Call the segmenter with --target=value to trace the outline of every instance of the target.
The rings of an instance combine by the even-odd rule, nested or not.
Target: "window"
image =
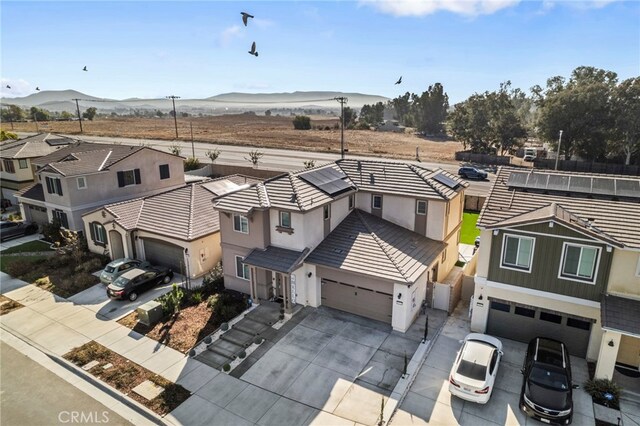
[[[505,234],[503,239],[502,254],[502,267],[513,268],[529,272],[531,271],[531,266],[535,240],[532,238]]]
[[[3,159],[3,163],[5,171],[9,173],[15,173],[15,169],[13,161],[9,159],[5,159],[4,161]]]
[[[107,242],[106,231],[102,224],[93,221],[90,225],[90,231],[91,237],[94,243],[104,246]]]
[[[28,168],[28,164],[26,159],[19,159],[19,167],[20,169],[24,169]]]
[[[133,169],[135,170],[119,171],[117,172],[118,184],[119,187],[123,187],[133,185],[137,185],[141,183],[140,169]]]
[[[170,178],[170,173],[169,166],[168,164],[164,164],[159,166],[160,178],[162,180]]]
[[[569,243],[564,243],[563,249],[563,253],[559,278],[564,278],[592,283],[595,278],[600,248],[588,246],[582,246]]]
[[[382,207],[382,195],[373,195],[372,200],[372,208],[375,209],[381,209]]]
[[[63,228],[67,228],[68,230],[69,226],[68,221],[66,213],[63,212],[59,210],[54,210],[53,209],[52,214],[54,220],[58,220]]]
[[[80,189],[85,189],[87,186],[85,177],[78,177],[77,180],[77,188]]]
[[[286,211],[280,211],[280,226],[286,228],[291,228],[291,213]]]
[[[237,277],[245,280],[249,280],[250,278],[250,273],[249,266],[247,265],[243,262],[244,258],[240,256],[235,256],[236,262],[236,275]]]
[[[509,304],[493,301],[491,301],[490,308],[496,310],[504,312],[510,312],[510,306]]]
[[[514,314],[532,318],[535,316],[535,310],[518,306],[516,306],[515,309]]]
[[[426,215],[427,209],[427,202],[423,200],[417,200],[416,203],[416,214],[419,215]]]
[[[559,324],[561,323],[562,317],[559,315],[541,311],[540,314],[540,320],[546,321],[554,323]]]
[[[323,206],[323,219],[325,220],[329,220],[331,211],[330,208],[330,204],[326,204],[328,205]]]
[[[590,322],[576,319],[572,318],[567,318],[567,326],[568,326],[584,330],[590,330]]]
[[[355,196],[354,194],[350,194],[348,198],[348,208],[349,210],[353,210],[355,206]],[[639,263],[640,265],[640,262]]]
[[[49,194],[55,193],[61,196],[63,195],[63,193],[61,185],[61,179],[57,178],[46,177],[45,179],[47,190]]]
[[[247,217],[242,215],[234,214],[233,217],[233,225],[234,231],[246,234],[248,234],[248,219]]]

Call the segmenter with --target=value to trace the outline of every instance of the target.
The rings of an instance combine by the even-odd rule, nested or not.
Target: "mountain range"
[[[359,108],[366,104],[374,104],[378,102],[385,103],[390,99],[382,96],[354,93],[349,93],[329,91],[298,91],[290,93],[243,93],[235,92],[222,94],[200,99],[176,99],[176,110],[184,112],[214,114],[221,114],[227,111],[263,111],[269,109],[311,109],[334,110],[339,109],[340,105],[335,98],[346,97],[348,100],[346,105],[355,108]],[[8,98],[0,98],[0,104],[4,106],[13,104],[25,108],[36,107],[55,112],[67,111],[74,114],[76,107],[75,98],[81,108],[96,107],[99,112],[124,112],[137,109],[142,110],[156,110],[167,111],[172,108],[171,100],[161,98],[151,99],[131,98],[119,100],[96,97],[70,89],[58,91],[51,90],[38,92],[24,97]]]

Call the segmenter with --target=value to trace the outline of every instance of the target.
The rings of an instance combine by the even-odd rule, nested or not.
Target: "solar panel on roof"
[[[616,195],[622,197],[627,197],[640,198],[640,181],[636,180],[620,179],[616,179]]]
[[[347,176],[343,172],[329,167],[327,168],[309,171],[298,175],[301,179],[321,190],[329,195],[334,195],[351,187],[344,179]]]
[[[450,177],[445,175],[441,173],[439,173],[435,175],[434,174],[433,179],[448,187],[452,189],[456,189],[461,184]]]
[[[343,180],[336,180],[322,185],[318,188],[331,195],[334,195],[338,193],[347,189],[351,188],[347,182]]]
[[[615,196],[615,179],[609,178],[598,178],[594,177],[592,184],[592,194],[607,195]]]
[[[570,177],[566,175],[549,175],[547,186],[547,190],[562,191],[568,191]]]
[[[547,186],[548,176],[550,175],[546,174],[532,173],[529,174],[526,186],[527,188],[534,189],[546,190]]]
[[[508,186],[517,187],[526,187],[527,177],[528,177],[528,173],[515,172],[511,172],[507,183]]]
[[[592,177],[575,176],[571,176],[569,186],[569,191],[576,193],[591,194]]]

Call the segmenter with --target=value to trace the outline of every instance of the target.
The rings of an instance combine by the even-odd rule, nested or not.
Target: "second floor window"
[[[20,169],[24,169],[28,168],[28,164],[26,159],[19,159],[19,167]]]
[[[6,159],[4,161],[3,159],[4,170],[9,173],[15,173],[15,169],[13,161],[14,160]]]
[[[418,200],[416,203],[416,214],[419,215],[426,215],[427,209],[427,202],[423,200]]]
[[[331,213],[330,206],[328,203],[327,205],[323,206],[323,219],[325,220],[329,220],[331,216]]]
[[[291,213],[286,211],[281,211],[280,214],[280,226],[284,228],[291,228]]]
[[[50,195],[54,193],[61,196],[63,195],[63,193],[61,183],[61,179],[57,178],[46,177],[45,180],[47,191]]]
[[[236,275],[237,277],[245,280],[249,280],[250,278],[250,273],[249,266],[243,262],[244,258],[240,256],[235,256],[236,262]]]
[[[533,238],[513,235],[505,234],[503,239],[502,256],[502,265],[503,267],[520,269],[524,271],[530,272],[531,268],[534,244],[535,240]]]
[[[170,178],[170,174],[169,165],[167,164],[163,164],[159,166],[160,178],[162,180]]]
[[[589,246],[584,246],[568,243],[564,243],[560,274],[559,278],[567,278],[594,283],[596,272],[600,248]]]
[[[350,194],[348,200],[348,208],[349,210],[353,210],[355,206],[355,194]]]
[[[375,209],[381,209],[382,207],[382,195],[373,195],[372,200],[372,208]]]
[[[119,171],[117,172],[118,184],[119,187],[122,187],[141,184],[141,180],[140,169],[132,169],[134,170]]]
[[[64,228],[68,229],[69,225],[66,213],[59,210],[53,210],[52,212],[52,216],[54,220],[58,220],[61,226]]]
[[[249,232],[248,228],[249,226],[247,217],[242,215],[234,214],[233,217],[233,227],[234,231],[246,234],[250,233]]]
[[[80,189],[85,189],[87,186],[85,177],[82,176],[77,178],[77,188]]]

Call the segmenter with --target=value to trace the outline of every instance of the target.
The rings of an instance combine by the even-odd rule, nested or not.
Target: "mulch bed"
[[[175,384],[95,342],[91,341],[67,353],[63,357],[80,367],[92,361],[98,361],[98,365],[94,366],[88,372],[133,399],[160,415],[165,415],[173,410],[192,395],[188,390],[179,385]],[[160,395],[150,401],[146,399],[131,390],[146,380],[149,380],[165,389]],[[110,363],[114,366],[105,370],[103,366]]]
[[[13,311],[21,308],[25,306],[3,295],[0,295],[0,316],[3,315],[7,314]]]

